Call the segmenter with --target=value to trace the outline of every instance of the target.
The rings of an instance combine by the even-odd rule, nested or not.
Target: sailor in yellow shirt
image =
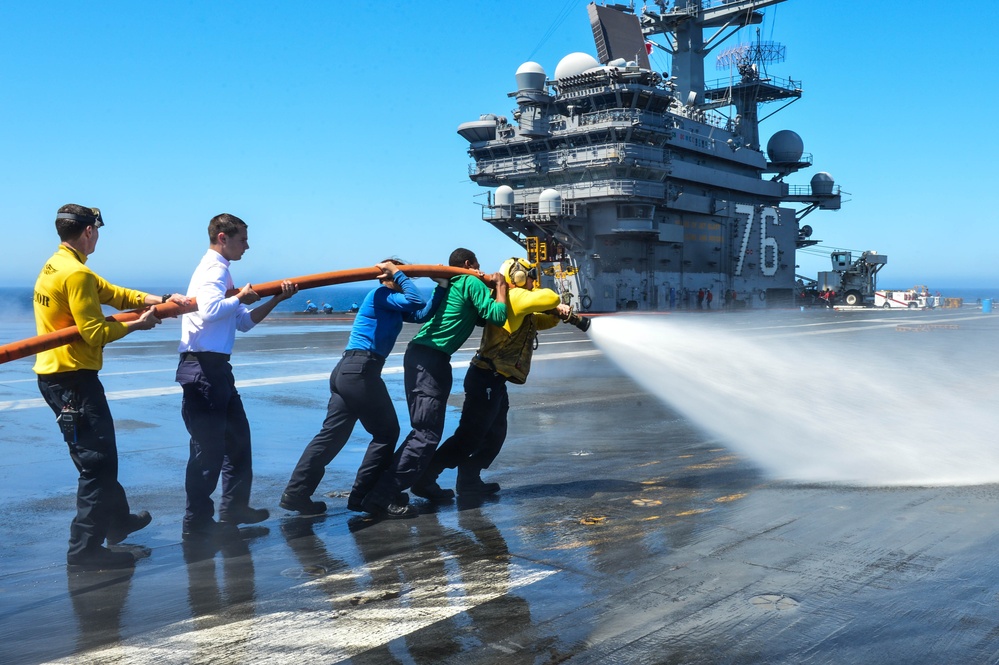
[[[136,561],[130,552],[112,551],[102,546],[106,538],[110,546],[118,544],[130,533],[145,527],[152,519],[147,511],[131,514],[124,490],[118,481],[118,459],[113,421],[98,373],[102,366],[104,346],[134,331],[151,329],[161,321],[150,308],[136,320],[125,323],[107,320],[100,306],[108,305],[120,310],[133,309],[170,301],[186,304],[190,300],[181,294],[157,296],[112,285],[85,266],[88,256],[95,251],[103,221],[99,209],[69,204],[58,209],[55,224],[61,243],[54,255],[45,263],[34,287],[34,310],[37,332],[41,334],[76,325],[82,338],[70,344],[38,354],[34,367],[40,392],[55,415],[71,457],[79,472],[77,496],[77,514],[71,525],[67,563],[71,571],[132,567]]]
[[[437,483],[437,478],[444,468],[457,468],[456,492],[461,496],[495,494],[500,488],[497,483],[484,483],[480,476],[482,470],[488,468],[499,453],[506,437],[509,403],[506,382],[521,384],[526,383],[537,338],[537,331],[554,327],[572,313],[569,306],[561,303],[559,295],[551,289],[535,287],[537,267],[520,258],[511,258],[502,264],[500,271],[508,283],[507,320],[502,326],[486,323],[479,348],[466,373],[464,381],[465,397],[459,424],[454,434],[437,449],[425,475],[411,488],[414,494],[432,500],[446,500],[454,495],[448,490],[443,490]]]

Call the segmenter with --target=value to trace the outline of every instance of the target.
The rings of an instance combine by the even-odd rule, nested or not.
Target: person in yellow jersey
[[[76,325],[82,338],[62,347],[38,353],[34,367],[41,394],[54,413],[72,459],[79,472],[76,515],[71,524],[67,563],[70,570],[94,570],[133,567],[136,560],[130,552],[109,550],[103,544],[117,545],[131,533],[149,525],[151,518],[148,512],[131,513],[124,489],[118,481],[118,458],[113,420],[98,373],[102,367],[104,346],[134,331],[151,329],[161,321],[150,307],[136,320],[124,323],[106,319],[101,306],[108,305],[120,310],[136,309],[169,301],[187,305],[189,299],[181,294],[156,296],[110,284],[86,266],[88,256],[95,251],[103,221],[100,210],[69,203],[58,209],[55,224],[61,242],[55,253],[46,262],[34,286],[34,313],[38,335]]]
[[[559,295],[549,288],[536,288],[537,267],[520,258],[511,258],[503,263],[500,270],[508,285],[507,318],[502,326],[486,323],[479,348],[465,375],[464,384],[465,397],[457,430],[436,450],[426,473],[412,489],[414,494],[432,500],[447,500],[453,496],[450,490],[441,489],[436,480],[445,468],[457,468],[456,490],[459,496],[489,495],[498,492],[500,487],[497,483],[481,481],[481,471],[489,467],[498,454],[506,438],[509,403],[506,382],[521,384],[526,382],[536,344],[538,330],[551,328],[571,315],[570,306],[561,303]]]

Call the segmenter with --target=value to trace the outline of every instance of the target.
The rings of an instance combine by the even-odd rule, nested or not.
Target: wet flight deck
[[[543,333],[528,385],[511,387],[510,437],[498,460],[483,476],[502,484],[501,494],[481,502],[458,500],[438,507],[413,499],[420,513],[414,520],[376,521],[347,510],[345,497],[367,441],[360,426],[319,487],[330,509],[323,517],[303,518],[277,508],[278,498],[291,470],[325,415],[328,374],[345,343],[350,322],[291,316],[268,321],[239,339],[232,362],[252,424],[255,473],[252,505],[271,509],[271,518],[218,548],[181,543],[187,441],[175,382],[177,321],[109,345],[102,377],[116,421],[122,481],[134,510],[149,509],[154,522],[125,542],[141,558],[132,572],[66,573],[65,553],[77,477],[25,360],[0,366],[0,661],[7,665],[26,663],[532,663],[999,663],[998,487],[862,488],[776,482],[650,395],[605,359],[584,334],[566,325]],[[892,313],[898,323],[945,322],[955,345],[965,336],[996,335],[997,318],[966,312]],[[864,316],[788,312],[775,316],[773,324],[792,330],[806,317],[829,317],[873,335],[899,335],[878,313]],[[405,433],[408,422],[402,390],[402,349],[416,327],[407,327],[384,371]],[[461,376],[473,349],[472,341],[454,357],[456,371],[446,432],[454,430],[461,403]]]

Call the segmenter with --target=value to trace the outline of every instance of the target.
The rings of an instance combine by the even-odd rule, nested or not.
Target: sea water
[[[900,334],[892,322],[865,330],[846,327],[836,314],[802,313],[800,322],[787,322],[787,312],[779,323],[763,315],[748,315],[737,324],[733,314],[595,317],[589,333],[597,346],[639,384],[776,479],[868,485],[922,485],[979,484],[999,481],[999,368],[995,362],[996,326],[983,327],[980,333],[942,329],[930,334]]]
[[[278,304],[272,315],[264,320],[269,325],[280,325],[283,316],[305,311],[307,301],[311,300],[318,308],[327,303],[337,312],[345,312],[362,302],[369,291],[379,285],[374,279],[362,283],[327,286],[300,291],[290,298]],[[2,287],[0,291],[0,345],[34,336],[35,324],[32,300],[32,289],[28,287]],[[168,319],[151,331],[146,331],[143,337],[148,340],[179,338],[179,319]],[[187,285],[139,285],[134,288],[149,293],[185,293]],[[433,291],[433,281],[420,279],[416,283],[427,298]],[[331,325],[321,317],[316,317],[315,324],[331,330]],[[296,317],[300,324],[310,322],[312,317]],[[110,316],[118,311],[107,306],[104,312]]]
[[[328,303],[338,312],[348,311],[353,305],[360,305],[368,291],[379,286],[376,280],[372,279],[362,282],[320,287],[301,291],[277,306],[274,312],[283,313],[304,311],[307,299],[319,306]],[[4,312],[4,317],[32,317],[32,287],[0,287],[0,311]],[[159,295],[165,293],[186,292],[187,285],[128,285],[128,287]],[[429,279],[417,279],[417,285],[427,298],[432,292],[434,285]]]

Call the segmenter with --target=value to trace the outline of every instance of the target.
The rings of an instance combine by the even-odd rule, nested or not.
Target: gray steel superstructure
[[[457,132],[470,142],[470,179],[491,191],[482,218],[539,257],[547,282],[581,311],[661,310],[695,305],[696,293],[713,292],[715,307],[790,304],[795,296],[795,249],[816,243],[801,218],[816,209],[839,209],[840,190],[828,173],[816,173],[807,186],[791,186],[784,178],[813,164],[798,134],[785,129],[770,136],[765,152],[760,143],[760,107],[771,102],[791,103],[801,96],[800,82],[767,75],[767,65],[783,59],[783,46],[758,40],[722,50],[715,60],[727,73],[721,81],[705,82],[704,66],[706,55],[746,26],[762,23],[761,9],[785,0],[677,0],[637,14],[624,5],[588,6],[599,58],[577,52],[564,57],[549,80],[542,66],[528,61],[517,70],[513,120],[490,113],[460,125]],[[671,53],[670,76],[651,69],[647,43]]]

